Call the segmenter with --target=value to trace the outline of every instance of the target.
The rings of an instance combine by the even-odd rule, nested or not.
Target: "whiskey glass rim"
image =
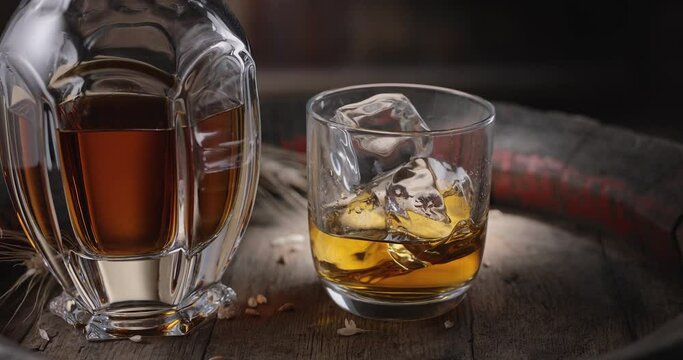
[[[478,96],[454,89],[443,87],[430,85],[409,83],[371,83],[344,87],[327,90],[319,93],[310,98],[306,105],[307,113],[320,123],[326,126],[330,126],[340,128],[353,133],[381,136],[393,136],[397,137],[435,135],[452,135],[469,133],[491,125],[495,119],[495,108],[492,103]],[[475,103],[487,111],[487,115],[480,119],[470,124],[444,129],[421,131],[391,131],[353,127],[345,124],[339,123],[327,118],[313,109],[314,105],[324,100],[330,96],[353,91],[369,89],[375,88],[394,88],[398,89],[402,88],[424,90],[455,96],[467,99]]]

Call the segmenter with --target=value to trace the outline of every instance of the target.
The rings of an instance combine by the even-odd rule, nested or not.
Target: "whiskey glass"
[[[0,139],[3,171],[18,217],[29,240],[65,292],[50,304],[50,309],[71,324],[83,327],[88,340],[127,338],[134,335],[183,335],[200,325],[223,307],[234,301],[235,293],[220,281],[237,248],[250,215],[257,186],[260,127],[254,62],[238,22],[219,0],[23,0],[10,21],[0,43]]]
[[[414,320],[435,317],[453,309],[464,297],[480,267],[485,242],[491,178],[492,131],[495,115],[493,105],[481,98],[451,89],[414,84],[370,84],[326,91],[311,98],[307,104],[308,170],[309,182],[308,205],[311,248],[315,267],[325,289],[333,301],[343,309],[361,317],[392,320]]]

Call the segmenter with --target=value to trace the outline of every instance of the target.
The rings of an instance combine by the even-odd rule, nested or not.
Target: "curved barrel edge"
[[[496,105],[497,113],[493,167],[492,199],[494,204],[507,205],[567,217],[571,220],[587,223],[615,233],[660,262],[680,266],[683,262],[683,153],[683,145],[669,141],[602,124],[590,118],[556,112],[543,112],[511,104],[500,103]]]

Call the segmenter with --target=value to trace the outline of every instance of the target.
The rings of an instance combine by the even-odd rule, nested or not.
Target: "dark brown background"
[[[333,87],[368,82],[416,82],[448,86],[475,93],[492,100],[517,102],[531,107],[585,114],[609,123],[680,141],[683,135],[677,103],[683,78],[683,56],[679,49],[683,41],[683,3],[676,1],[534,1],[344,0],[226,0],[246,28],[258,66],[263,111],[264,139],[300,148],[304,145],[301,138],[294,139],[304,128],[304,102],[315,92]],[[3,0],[0,4],[0,26],[4,24],[20,0]]]
[[[678,140],[683,139],[683,127],[680,123],[676,105],[683,80],[683,57],[678,49],[683,40],[683,3],[674,1],[521,1],[345,0],[243,0],[229,2],[247,30],[259,68],[264,109],[265,138],[277,140],[277,130],[286,131],[291,123],[303,123],[303,102],[314,92],[335,86],[378,81],[404,81],[436,84],[460,89],[478,94],[492,100],[517,102],[531,107],[586,114],[606,122]],[[296,107],[291,118],[283,116],[281,110],[288,107]]]

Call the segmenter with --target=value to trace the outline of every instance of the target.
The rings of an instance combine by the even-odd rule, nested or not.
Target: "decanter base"
[[[50,311],[72,325],[83,330],[87,339],[93,341],[97,341],[121,339],[129,339],[134,336],[182,336],[203,324],[215,315],[219,310],[236,306],[236,294],[232,289],[220,283],[216,283],[191,296],[184,302],[176,307],[150,302],[140,302],[120,303],[103,310],[94,313],[90,313],[71,297],[64,293],[53,299],[50,303]]]

